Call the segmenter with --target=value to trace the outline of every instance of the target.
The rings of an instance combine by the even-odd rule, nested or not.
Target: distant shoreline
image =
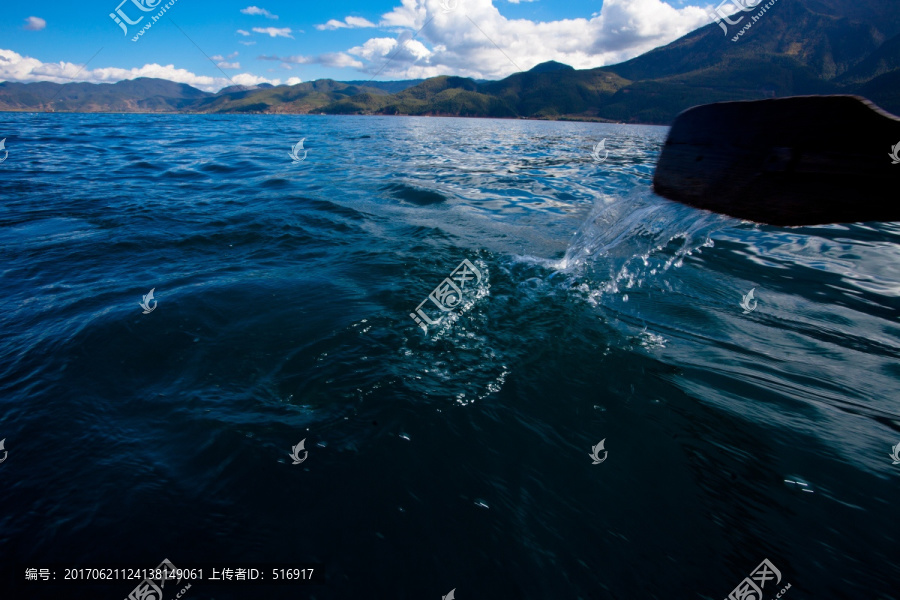
[[[148,115],[223,115],[246,116],[321,116],[344,117],[406,117],[429,118],[454,118],[475,119],[508,120],[516,121],[521,120],[557,122],[579,122],[609,124],[669,127],[671,124],[647,123],[638,122],[628,123],[608,120],[596,117],[582,117],[562,116],[558,118],[520,117],[499,117],[452,115],[368,114],[334,114],[309,112],[305,113],[290,113],[212,112],[112,111],[54,111],[12,110],[0,110],[0,114],[67,114]]]

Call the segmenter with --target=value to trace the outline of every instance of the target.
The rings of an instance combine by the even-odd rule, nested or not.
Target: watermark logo
[[[3,452],[2,458],[0,458],[0,463],[2,463],[6,460],[8,453],[5,449],[4,445],[5,441],[5,437],[4,439],[0,440],[0,451],[4,451]],[[898,444],[898,447],[900,447],[900,444]]]
[[[291,455],[290,455],[294,462],[292,464],[296,465],[301,463],[305,461],[308,456],[308,451],[305,450],[304,446],[305,442],[305,438],[296,445],[292,447],[292,451]],[[303,457],[301,458],[298,453],[303,452]]]
[[[755,9],[763,0],[723,0],[711,15],[716,22],[721,26],[725,35],[728,35],[727,26],[722,22],[723,18],[729,25],[733,25],[737,24],[745,18],[743,16],[733,21],[729,17],[725,15],[722,7],[730,1],[742,11],[749,12]],[[771,0],[761,7],[757,15],[751,15],[749,20],[735,36],[731,38],[731,42],[737,42],[755,23],[761,19],[765,12],[774,5],[777,0]]]
[[[144,310],[142,314],[148,314],[156,309],[157,303],[154,299],[153,295],[155,288],[152,288],[148,294],[142,296],[142,300],[139,304]],[[153,307],[148,306],[150,301],[153,301]]]
[[[889,155],[893,161],[892,164],[896,164],[900,163],[900,141],[892,148],[892,153]],[[1,140],[0,142],[0,149],[3,148]]]
[[[605,145],[606,137],[598,143],[594,147],[591,155],[596,162],[604,162],[608,156],[608,150],[605,150]],[[601,150],[605,152],[604,156],[601,159],[600,154]]]
[[[109,14],[110,18],[122,29],[124,35],[128,36],[128,29],[126,25],[137,25],[143,20],[145,15],[140,16],[137,20],[131,20],[125,13],[121,7],[129,0],[122,0],[115,10],[116,11]],[[161,7],[157,14],[149,16],[149,20],[136,35],[131,38],[131,41],[135,42],[148,30],[174,5],[177,0],[169,0],[166,4]],[[130,0],[132,4],[139,10],[146,13],[158,9],[162,0]]]
[[[0,159],[0,163],[3,163],[7,158],[9,153],[8,152],[5,148],[5,144],[6,138],[0,140],[0,151],[4,151],[4,156]],[[898,144],[898,147],[900,147],[900,144]]]
[[[127,28],[125,24],[134,25],[138,24],[145,16],[141,16],[134,22],[126,16],[121,7],[129,0],[122,0],[113,13],[108,14],[122,29],[124,34],[127,36]],[[139,10],[145,12],[149,12],[155,9],[162,0],[130,0]]]
[[[447,595],[443,596],[442,595],[442,600],[455,600],[455,589],[454,587]]]
[[[724,14],[728,8],[723,8],[730,3],[737,7],[737,9],[744,12],[748,12],[754,9],[762,0],[758,0],[754,3],[750,0],[723,0],[710,14],[714,20],[722,28],[725,35],[728,34],[727,28],[723,20],[730,25],[736,25],[745,17],[741,16],[736,20],[732,20],[729,15]]]
[[[474,287],[481,282],[482,276],[480,272],[468,259],[464,259],[454,270],[449,277],[444,279],[416,308],[414,313],[410,313],[410,317],[427,333],[427,325],[438,325],[444,314],[437,313],[436,318],[432,319],[421,308],[430,300],[443,313],[449,312],[460,305],[464,295],[465,285],[475,279],[470,289]]]
[[[605,438],[596,445],[591,448],[592,452],[588,455],[593,459],[593,465],[599,464],[603,462],[607,459],[608,453],[604,448]],[[599,451],[603,451],[603,456],[601,459],[599,456]]]
[[[458,6],[458,0],[443,0],[441,6],[443,13],[447,13],[455,10]]]
[[[763,589],[770,580],[774,580],[774,586],[779,585],[782,578],[781,572],[767,559],[764,559],[762,563],[729,594],[726,600],[763,600]],[[791,586],[790,582],[774,598],[780,598]]]
[[[168,559],[164,559],[160,565],[154,569],[147,570],[149,576],[136,586],[125,600],[164,600],[163,590],[167,582],[173,582],[177,576],[176,586],[180,584],[182,577],[182,571],[176,568]],[[169,597],[179,598],[192,586],[189,584],[176,595]]]
[[[297,163],[303,161],[307,156],[307,151],[304,149],[303,144],[305,138],[302,138],[298,143],[293,146],[292,151],[288,154],[292,159],[293,163]],[[303,156],[299,158],[299,152],[303,150]]]
[[[757,307],[758,302],[754,298],[754,292],[755,288],[752,288],[747,294],[742,296],[742,300],[739,305],[744,309],[744,314],[751,312]]]
[[[896,446],[892,447],[892,453],[889,455],[893,462],[892,464],[895,465],[900,464],[900,442]],[[2,449],[2,441],[0,441],[0,449]]]

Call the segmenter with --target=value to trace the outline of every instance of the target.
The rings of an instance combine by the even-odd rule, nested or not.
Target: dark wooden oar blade
[[[659,195],[688,205],[752,221],[785,226],[872,221],[900,221],[900,163],[895,164],[890,155],[900,142],[900,120],[858,96],[804,96],[765,100],[718,103],[693,107],[680,114],[672,126],[654,174],[654,191]]]

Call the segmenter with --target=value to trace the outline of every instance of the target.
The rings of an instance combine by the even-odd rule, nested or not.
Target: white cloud
[[[392,30],[397,37],[379,35],[344,51],[311,56],[273,57],[268,59],[288,64],[317,64],[337,68],[351,68],[372,74],[382,69],[381,75],[388,78],[421,78],[447,74],[495,79],[549,60],[556,60],[580,69],[598,67],[623,61],[665,44],[711,21],[709,6],[689,6],[675,8],[662,0],[604,0],[601,10],[590,17],[549,21],[506,18],[491,0],[460,0],[457,10],[444,13],[442,7],[443,0],[399,0],[400,4],[382,16],[377,26]],[[232,84],[227,79],[200,76],[175,67],[152,64],[130,69],[87,69],[78,76],[79,81],[108,82],[144,76],[165,78],[209,90]],[[0,49],[0,80],[68,82],[82,67],[71,63],[46,63]],[[290,28],[252,28],[256,34],[294,39]],[[347,17],[334,29],[372,26],[370,22],[359,17]],[[246,85],[264,82],[279,82],[246,73],[231,78]],[[238,68],[230,56],[215,57],[230,68]],[[239,28],[237,34],[246,38],[251,32]],[[250,46],[256,41],[242,41],[241,45]],[[507,8],[506,0],[495,3]],[[319,28],[329,29],[330,21]]]
[[[300,55],[294,56],[280,57],[276,55],[259,55],[256,60],[275,61],[279,61],[283,63],[302,64],[311,64],[314,58]]]
[[[251,31],[258,33],[267,34],[271,37],[282,37],[294,39],[291,34],[292,30],[289,28],[276,28],[272,27],[264,28],[254,27]]]
[[[278,19],[279,17],[269,12],[268,10],[254,6],[250,6],[240,10],[241,13],[249,15],[255,15],[264,16],[270,19]]]
[[[285,82],[287,85],[291,85],[291,86],[299,84],[303,82],[302,79],[295,77],[291,77]]]
[[[360,46],[348,49],[347,53],[369,61],[364,70],[372,74],[382,68],[388,56],[393,56],[381,74],[391,78],[419,78],[447,74],[484,78],[500,78],[522,69],[528,69],[542,62],[554,60],[582,69],[618,63],[670,42],[712,20],[705,7],[692,6],[676,9],[662,0],[604,0],[600,13],[591,17],[542,22],[504,17],[491,0],[461,0],[456,10],[444,13],[441,0],[401,0],[401,4],[382,16],[379,26],[404,30],[408,34],[421,30],[413,41],[409,41],[394,57],[393,50],[404,41],[380,37],[371,39]]]
[[[298,55],[282,57],[261,55],[257,57],[259,60],[280,61],[284,64],[319,64],[328,67],[342,68],[343,67],[351,67],[361,69],[366,65],[346,53],[339,52],[337,53],[326,53],[321,55],[311,56]]]
[[[214,92],[224,87],[236,84],[249,86],[263,83],[280,84],[280,79],[269,79],[246,73],[236,74],[230,78],[202,76],[171,65],[147,64],[141,67],[128,69],[118,68],[106,68],[88,69],[81,65],[67,62],[51,63],[44,63],[37,59],[21,55],[11,50],[0,49],[0,81],[23,82],[47,81],[58,83],[70,83],[74,81],[96,83],[111,83],[143,77],[158,78],[180,83],[184,83],[205,91]]]
[[[217,82],[221,82],[221,85],[213,90],[211,91],[217,91],[217,90],[227,86],[230,82],[234,82],[236,84],[249,87],[264,83],[268,83],[276,86],[281,84],[280,79],[268,79],[247,73],[242,73],[231,76],[229,80],[221,78],[216,78]]]
[[[46,26],[46,21],[40,17],[30,16],[25,19],[26,23],[23,27],[25,30],[34,31],[38,31],[43,30]]]
[[[371,61],[376,58],[387,56],[397,45],[398,41],[393,38],[373,38],[368,40],[361,46],[354,47],[348,50],[349,53],[366,59]]]
[[[392,61],[396,60],[413,62],[431,56],[433,53],[419,41],[412,38],[411,34],[406,35],[401,34],[397,39],[389,38],[374,38],[369,40],[361,46],[354,47],[346,51],[350,54],[364,58],[370,61],[376,61],[390,56]],[[384,64],[382,59],[379,65]]]
[[[215,55],[211,56],[210,59],[216,62],[217,66],[224,69],[240,69],[240,64],[236,62],[226,62],[229,60],[234,58],[238,56],[238,52],[232,52],[234,53],[227,55],[229,56]]]
[[[345,67],[362,68],[365,66],[361,62],[355,59],[351,56],[342,52],[336,53],[328,53],[317,56],[316,61],[317,63],[327,67]]]
[[[316,29],[321,30],[333,30],[341,28],[365,28],[376,27],[376,25],[364,18],[351,16],[347,16],[343,21],[332,19],[323,24],[316,25]]]

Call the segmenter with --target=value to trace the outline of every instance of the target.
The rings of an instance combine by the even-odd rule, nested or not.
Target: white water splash
[[[599,304],[604,295],[619,295],[623,301],[627,301],[627,290],[642,287],[649,279],[658,279],[673,267],[680,268],[685,258],[714,243],[709,236],[714,230],[731,221],[718,215],[681,206],[657,197],[644,188],[627,196],[618,198],[606,198],[599,203],[573,237],[564,257],[550,266],[570,276],[571,285],[584,294],[587,301],[594,305]]]

